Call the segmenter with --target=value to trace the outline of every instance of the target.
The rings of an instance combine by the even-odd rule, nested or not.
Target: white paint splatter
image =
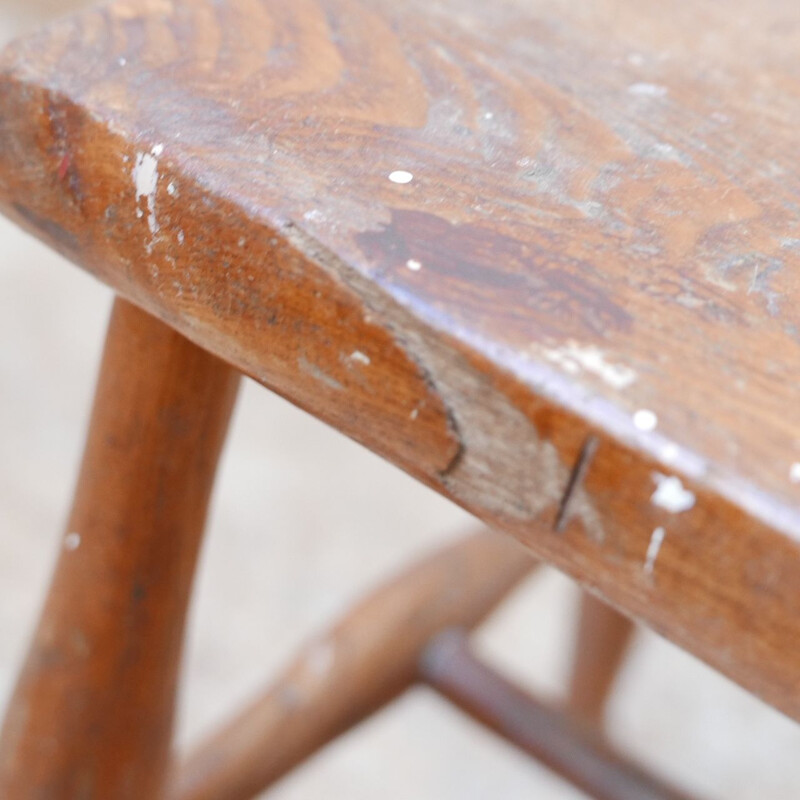
[[[651,503],[673,513],[679,513],[692,508],[695,504],[696,499],[693,492],[684,488],[680,478],[655,472],[652,477],[656,484],[656,488],[651,497]]]
[[[395,170],[389,174],[389,180],[398,184],[407,184],[411,182],[414,177],[412,173],[404,170]]]
[[[183,230],[178,230],[177,234],[178,244],[183,245],[185,240],[185,236]]]
[[[789,473],[790,481],[795,484],[800,483],[800,462],[796,462],[791,465]]]
[[[118,62],[119,66],[124,67],[127,63],[127,59],[124,57],[119,57]]]
[[[574,342],[568,342],[563,348],[545,350],[543,355],[551,361],[558,364],[571,374],[577,374],[581,368],[598,376],[615,389],[624,389],[636,380],[636,374],[634,370],[624,365],[610,363],[599,348],[592,346],[581,346]]]
[[[358,350],[356,350],[351,353],[349,357],[352,361],[356,361],[365,365],[369,365],[371,362],[370,358],[364,353]]]
[[[674,147],[668,143],[662,142],[658,142],[653,145],[652,150],[659,158],[666,160],[680,161],[678,152],[675,147]]]
[[[140,219],[143,215],[142,209],[138,207],[140,198],[145,197],[148,213],[148,226],[152,234],[156,234],[159,229],[155,211],[157,187],[159,178],[157,157],[163,152],[163,145],[155,145],[149,153],[141,153],[137,154],[132,174],[136,191],[137,215]]]
[[[407,268],[412,271],[420,271],[422,267],[422,263],[417,260],[413,259],[409,259],[406,263]]]
[[[493,119],[494,115],[493,112],[486,112],[484,115],[484,119],[489,120]]]
[[[305,659],[305,665],[309,672],[316,677],[323,678],[330,672],[334,665],[335,659],[335,650],[333,642],[326,640],[319,640],[311,645],[308,650]]]
[[[167,191],[170,196],[176,196],[177,194],[177,189],[174,183],[175,182],[170,182],[167,187]]]
[[[412,420],[416,420],[418,418],[419,412],[419,408],[415,408],[411,411],[410,416],[411,421]]]
[[[297,360],[298,367],[304,372],[308,374],[329,388],[338,391],[344,391],[344,386],[337,380],[328,374],[318,366],[301,355]]]
[[[81,542],[81,537],[79,533],[75,532],[70,532],[65,536],[64,543],[64,548],[68,551],[74,551],[80,546]]]
[[[660,98],[666,96],[668,92],[667,88],[663,86],[655,84],[643,82],[638,82],[628,86],[627,90],[629,94],[640,97]]]
[[[635,427],[639,430],[645,432],[653,431],[656,427],[658,422],[656,414],[652,411],[648,409],[638,409],[633,416],[633,422]]]
[[[664,539],[666,531],[663,527],[656,527],[652,533],[646,555],[644,566],[644,572],[649,575],[653,572],[654,566]]]

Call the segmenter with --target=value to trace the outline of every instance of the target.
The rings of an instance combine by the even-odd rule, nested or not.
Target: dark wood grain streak
[[[6,52],[0,79],[0,208],[50,244],[191,339],[376,451],[561,567],[623,612],[643,620],[791,715],[800,719],[800,488],[790,477],[800,457],[800,326],[800,236],[795,137],[800,118],[797,48],[800,11],[779,0],[661,4],[631,0],[515,2],[340,0],[119,0],[61,22]],[[552,525],[586,437],[599,442],[560,534]],[[414,174],[406,185],[387,179],[397,169]]]

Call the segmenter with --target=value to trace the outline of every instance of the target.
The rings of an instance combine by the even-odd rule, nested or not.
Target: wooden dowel
[[[169,763],[175,692],[187,602],[216,467],[238,385],[238,376],[226,365],[133,306],[118,299],[112,313],[90,427],[75,498],[50,591],[22,673],[10,703],[0,741],[0,797],[7,800],[39,798],[97,800],[159,800]]]
[[[187,758],[179,767],[170,800],[244,800],[255,796],[317,750],[396,697],[416,680],[419,655],[432,637],[452,624],[470,628],[478,624],[534,566],[534,562],[514,540],[485,530],[439,552],[368,596],[328,633],[312,641],[275,684]]]
[[[573,664],[569,690],[569,703],[574,712],[585,719],[599,725],[603,722],[606,705],[621,665],[627,652],[634,630],[634,624],[610,606],[585,591],[581,599],[573,650]]]
[[[511,683],[473,655],[463,631],[451,630],[441,634],[427,648],[421,661],[421,675],[428,684],[468,714],[544,764],[572,784],[598,800],[688,800],[689,796],[667,786],[618,753],[590,726],[581,725],[566,714],[550,707]]]

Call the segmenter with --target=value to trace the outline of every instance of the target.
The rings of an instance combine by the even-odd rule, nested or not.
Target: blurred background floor
[[[359,595],[398,567],[465,530],[469,516],[361,448],[248,380],[242,394],[222,466],[192,612],[180,721],[180,740],[186,742],[217,721],[273,675],[303,639],[331,621]],[[0,219],[0,699],[8,695],[47,584],[74,482],[111,295],[106,289]],[[711,800],[796,800],[800,795],[800,728],[653,634],[639,632],[611,704],[613,739],[656,769]],[[334,744],[269,793],[274,800],[321,798],[404,800],[464,800],[535,797],[539,800],[574,800],[582,796],[469,721],[427,691],[420,688]],[[578,591],[556,571],[544,571],[527,583],[480,632],[479,645],[489,659],[527,685],[554,698],[562,692]],[[4,0],[0,13],[0,43],[55,13],[80,6],[79,0]]]

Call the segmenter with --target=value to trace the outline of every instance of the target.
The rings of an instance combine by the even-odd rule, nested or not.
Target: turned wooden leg
[[[627,650],[634,627],[631,621],[609,606],[585,591],[582,595],[573,658],[573,665],[569,693],[570,705],[579,716],[597,724],[602,723],[605,707],[618,671]]]
[[[113,310],[86,447],[74,502],[50,591],[22,673],[10,703],[0,739],[0,796],[5,800],[156,800],[161,797],[169,758],[176,685],[187,603],[217,461],[234,401],[239,377],[229,367],[128,303],[117,300]]]
[[[300,656],[265,693],[179,765],[169,800],[248,800],[280,778],[308,756],[400,694],[419,679],[419,657],[432,637],[451,625],[467,630],[477,626],[536,564],[516,541],[488,530],[450,546],[417,565],[367,597],[330,631],[309,643]]]

